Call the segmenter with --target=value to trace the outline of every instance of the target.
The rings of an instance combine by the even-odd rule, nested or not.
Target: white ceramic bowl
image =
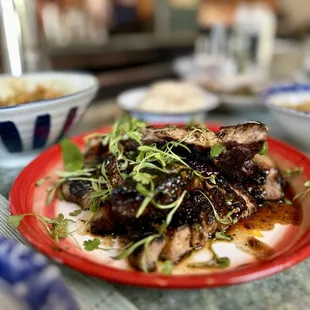
[[[204,109],[195,110],[190,112],[170,113],[160,113],[154,112],[140,111],[136,108],[149,91],[149,87],[141,87],[143,88],[138,88],[127,91],[124,92],[117,97],[117,102],[124,110],[128,112],[134,117],[149,123],[166,124],[186,124],[192,121],[197,122],[203,122],[206,120],[207,112],[213,110],[218,107],[219,104],[218,97],[205,91],[201,89],[203,95],[206,103]]]
[[[269,89],[266,95],[265,102],[266,106],[270,109],[276,119],[282,126],[285,131],[293,138],[299,143],[305,146],[310,147],[310,113],[303,112],[284,107],[284,105],[297,105],[306,101],[310,101],[310,84],[288,84],[286,85],[276,86]]]
[[[28,162],[41,150],[57,142],[71,131],[79,121],[98,90],[98,80],[92,75],[80,73],[44,72],[36,73],[26,74],[19,78],[15,79],[7,75],[0,75],[0,98],[6,98],[14,93],[14,87],[18,86],[19,89],[32,90],[38,85],[46,86],[50,86],[54,89],[63,91],[67,94],[58,98],[33,102],[10,107],[0,108],[0,166],[18,166],[23,165]]]

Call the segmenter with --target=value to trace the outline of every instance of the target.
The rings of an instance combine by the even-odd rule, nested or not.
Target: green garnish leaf
[[[61,147],[64,166],[65,170],[68,171],[74,171],[81,170],[83,167],[83,155],[77,145],[73,143],[69,140],[65,138],[60,143],[60,147]]]
[[[160,269],[160,272],[166,275],[170,275],[172,273],[173,269],[173,262],[172,264],[171,260],[166,260],[163,264]]]
[[[94,198],[91,202],[90,206],[90,210],[92,213],[96,213],[98,211],[99,207],[99,202],[95,199]]]
[[[136,188],[139,193],[145,197],[149,195],[149,190],[147,190],[147,188],[140,183],[137,183]]]
[[[57,187],[53,187],[55,188],[52,188],[48,195],[46,200],[46,204],[47,206],[51,204],[55,196],[57,189]]]
[[[199,191],[207,200],[211,206],[213,210],[216,220],[222,224],[227,225],[233,224],[233,225],[237,223],[238,222],[238,218],[236,217],[233,218],[232,216],[236,211],[238,209],[234,209],[228,212],[228,214],[223,218],[221,218],[218,214],[214,205],[211,200],[208,196],[207,194],[202,191]]]
[[[57,196],[58,200],[63,201],[64,200],[64,196],[62,190],[58,189],[57,192]]]
[[[222,269],[226,268],[230,266],[230,259],[227,257],[219,257],[221,258],[216,257],[216,258],[206,262],[197,262],[189,264],[188,267],[195,268],[218,268]]]
[[[288,200],[290,199],[284,198],[284,200],[285,204],[290,205],[294,204],[291,202],[293,201]]]
[[[159,232],[162,233],[165,231],[170,224],[175,213],[178,209],[182,203],[184,199],[186,194],[187,194],[187,191],[184,191],[180,197],[173,203],[171,207],[172,209],[168,214],[165,221],[160,227]]]
[[[146,185],[147,184],[149,184],[152,180],[152,175],[148,173],[138,172],[140,173],[135,174],[133,177],[133,179],[137,182],[139,182]]]
[[[79,209],[75,210],[69,213],[69,215],[74,217],[77,216],[82,213],[82,209]]]
[[[218,267],[222,269],[225,268],[229,267],[230,265],[230,259],[227,257],[221,257],[217,259]]]
[[[48,221],[52,221],[52,228],[50,231],[50,233],[53,239],[57,242],[59,241],[59,239],[65,238],[69,236],[69,229],[68,224],[70,220],[65,218],[63,214],[59,214],[57,217],[52,220],[50,219],[48,219],[47,223],[51,223]],[[42,216],[41,219],[44,219]],[[48,227],[47,228],[49,231]]]
[[[306,188],[306,190],[295,195],[293,199],[293,201],[294,201],[300,198],[300,203],[310,192],[310,180],[309,180],[305,182],[304,185]]]
[[[101,244],[101,243],[100,239],[96,238],[92,239],[92,240],[90,239],[83,242],[83,246],[86,251],[93,251],[99,248]]]
[[[132,139],[134,140],[141,145],[142,133],[141,133],[137,131],[129,131],[131,132],[127,132],[127,136]]]
[[[211,148],[210,155],[211,153],[211,157],[215,158],[219,156],[223,151],[223,147],[222,145],[218,143],[219,144],[214,144]]]
[[[150,243],[153,240],[160,237],[162,235],[156,234],[147,237],[135,243],[128,248],[126,249],[121,253],[115,257],[113,258],[116,260],[120,260],[125,258],[132,254],[135,250],[146,243]]]
[[[261,149],[258,154],[261,155],[265,155],[268,151],[268,145],[267,141],[265,141],[262,148]]]
[[[283,176],[286,178],[294,176],[296,176],[300,175],[303,171],[303,167],[298,167],[296,168],[292,168],[286,169],[282,171]]]
[[[215,237],[217,240],[224,240],[231,241],[233,238],[229,235],[223,232],[216,232]]]
[[[45,179],[46,178],[42,178],[38,180],[35,184],[35,185],[39,187],[40,186],[44,183]]]
[[[216,185],[216,178],[214,174],[213,174],[209,177],[208,176],[208,180],[213,184]]]
[[[8,224],[10,224],[13,228],[17,229],[19,226],[22,220],[24,219],[25,215],[13,215],[15,216],[10,216],[8,219]]]

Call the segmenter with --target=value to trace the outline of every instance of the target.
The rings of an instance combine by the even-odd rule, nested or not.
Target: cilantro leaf
[[[90,239],[83,242],[83,246],[86,251],[93,251],[99,248],[99,247],[101,243],[101,242],[98,238],[94,238],[93,240]]]
[[[211,153],[210,151],[211,157],[215,158],[219,156],[223,151],[223,147],[222,145],[218,143],[219,144],[214,144],[211,148]]]
[[[216,232],[215,237],[217,240],[224,240],[231,241],[233,239],[230,235],[226,234],[223,232]]]
[[[10,216],[8,219],[8,224],[10,224],[13,228],[17,229],[19,226],[22,220],[24,219],[25,215],[13,215],[15,216]]]
[[[173,269],[173,262],[172,264],[171,260],[166,260],[163,264],[160,270],[160,272],[164,274],[169,275],[172,273]]]
[[[65,218],[63,214],[59,214],[57,217],[52,220],[52,226],[51,235],[53,239],[57,242],[59,241],[59,239],[65,238],[69,236],[69,229],[68,224],[70,220]]]
[[[78,216],[80,213],[81,215],[82,209],[78,209],[76,210],[75,210],[69,213],[70,216]]]
[[[73,143],[69,140],[67,139],[63,139],[60,143],[61,151],[62,149],[62,154],[64,165],[65,170],[70,171],[74,171],[79,170],[83,168],[83,155],[77,145]]]
[[[265,141],[262,148],[261,149],[258,154],[261,155],[265,155],[268,151],[268,145],[267,141]]]
[[[133,177],[133,179],[137,182],[141,182],[143,184],[149,184],[152,180],[152,175],[148,173],[138,172],[140,173],[136,173]]]

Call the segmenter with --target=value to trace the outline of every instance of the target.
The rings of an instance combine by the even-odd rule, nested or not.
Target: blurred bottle
[[[141,30],[145,32],[149,32],[153,31],[154,27],[154,21],[155,5],[155,1],[153,0],[137,0],[137,11],[138,19],[140,20],[141,24]]]
[[[263,1],[251,0],[253,1],[242,2],[237,8],[234,21],[233,30],[233,47],[239,70],[244,72],[249,65],[249,62],[267,75],[268,73],[271,62],[276,30],[276,19],[270,6]]]
[[[230,54],[228,41],[231,33],[234,13],[237,0],[201,0],[198,15],[198,34],[195,45],[195,54],[197,61],[201,61],[210,57],[226,57]]]

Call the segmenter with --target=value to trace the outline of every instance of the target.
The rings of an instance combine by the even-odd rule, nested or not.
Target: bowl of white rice
[[[191,83],[179,81],[169,81],[156,82],[148,87],[135,88],[124,92],[117,97],[117,101],[120,106],[134,117],[147,122],[158,123],[174,123],[205,122],[208,112],[218,107],[219,103],[218,97]]]

